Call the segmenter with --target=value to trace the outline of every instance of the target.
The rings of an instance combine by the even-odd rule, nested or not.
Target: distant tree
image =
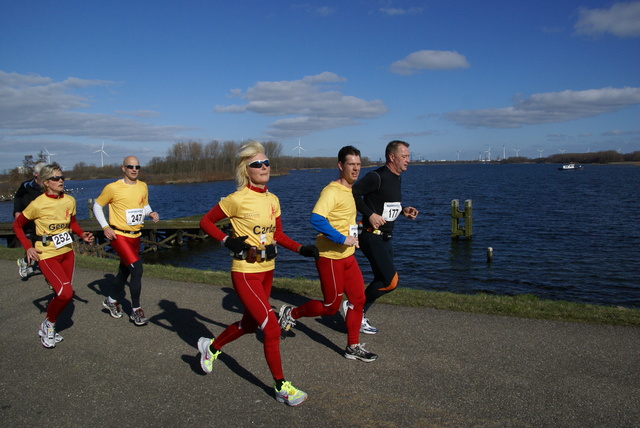
[[[222,146],[220,157],[221,157],[222,165],[223,170],[219,171],[232,174],[235,169],[235,158],[239,145],[232,141],[225,141]]]
[[[87,168],[87,164],[84,162],[80,162],[75,164],[72,170],[73,173],[81,173]]]
[[[634,151],[634,152],[627,154],[624,155],[623,158],[625,161],[630,162],[640,162],[640,151]]]
[[[280,143],[272,141],[268,141],[262,143],[265,149],[265,153],[268,158],[271,159],[275,159],[280,157],[281,155],[282,150],[282,146]]]
[[[27,176],[31,176],[35,165],[36,163],[33,156],[31,155],[27,155],[24,157],[23,164],[23,170],[25,177]]]
[[[205,166],[205,170],[208,172],[214,171],[218,172],[221,168],[220,159],[220,144],[217,140],[213,140],[206,144],[204,148]]]

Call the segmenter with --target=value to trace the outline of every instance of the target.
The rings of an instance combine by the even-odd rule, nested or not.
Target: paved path
[[[126,319],[111,319],[101,305],[104,291],[113,274],[78,268],[75,279],[76,298],[59,320],[59,331],[66,339],[54,349],[42,348],[36,333],[50,294],[41,274],[21,282],[14,262],[0,260],[0,371],[0,427],[70,426],[226,427],[267,426],[306,427],[334,426],[365,427],[561,427],[640,426],[640,329],[543,321],[381,305],[374,306],[368,315],[381,331],[378,335],[362,337],[370,350],[380,354],[379,360],[369,364],[345,359],[342,355],[346,340],[341,316],[303,320],[281,347],[286,378],[309,394],[308,401],[294,409],[273,400],[272,383],[257,336],[246,336],[228,345],[209,376],[201,373],[195,345],[199,336],[219,334],[226,325],[240,318],[238,302],[230,288],[145,278],[143,288],[143,307],[151,321],[149,326],[136,327]],[[297,304],[303,301],[295,296],[274,296],[272,303],[277,310],[283,302]]]

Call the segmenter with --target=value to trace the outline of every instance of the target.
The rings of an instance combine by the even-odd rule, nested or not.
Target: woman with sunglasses
[[[15,234],[25,249],[28,261],[38,261],[41,271],[53,289],[55,293],[47,308],[47,315],[38,330],[42,345],[47,348],[52,348],[64,338],[55,331],[55,324],[58,316],[72,299],[74,293],[72,283],[75,261],[71,232],[81,237],[85,242],[92,243],[94,238],[91,232],[84,232],[76,221],[76,202],[73,197],[64,193],[64,178],[61,167],[56,163],[43,166],[40,172],[41,185],[43,193],[29,204],[14,221],[13,228]],[[34,247],[23,230],[28,221],[35,221],[37,239]]]
[[[202,229],[229,249],[233,255],[231,273],[233,286],[245,309],[241,320],[229,326],[215,339],[201,337],[198,342],[198,349],[201,354],[201,367],[205,373],[211,372],[213,363],[219,356],[224,345],[246,334],[253,333],[260,327],[263,332],[264,355],[275,382],[275,397],[277,401],[295,407],[307,399],[307,394],[297,389],[284,378],[281,362],[280,347],[280,326],[269,302],[273,279],[277,244],[306,257],[318,257],[318,251],[315,245],[303,246],[294,241],[283,232],[280,217],[280,206],[278,198],[267,190],[267,185],[270,175],[270,164],[264,152],[264,148],[259,142],[250,142],[240,148],[236,168],[237,191],[224,198],[205,215],[200,223]],[[228,236],[214,224],[225,218],[229,218],[234,231],[234,237]]]

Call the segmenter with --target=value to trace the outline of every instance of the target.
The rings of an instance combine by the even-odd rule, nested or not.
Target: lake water
[[[559,172],[556,165],[470,165],[413,165],[402,175],[404,205],[412,205],[421,212],[416,221],[398,218],[393,240],[396,264],[399,272],[401,287],[469,293],[482,292],[501,295],[533,294],[542,298],[640,308],[640,230],[636,224],[640,208],[640,167],[620,165],[587,165],[583,171]],[[272,177],[268,188],[280,198],[284,231],[302,244],[313,243],[315,234],[309,223],[310,212],[321,189],[338,175],[335,170],[293,171],[289,176]],[[151,205],[164,219],[205,213],[221,198],[235,190],[234,182],[229,181],[186,185],[149,186]],[[158,262],[199,269],[228,270],[230,262],[227,250],[210,240],[204,243],[193,242],[181,249],[163,251],[145,257],[145,262]],[[312,261],[281,248],[276,269],[276,276],[318,278]],[[473,201],[473,239],[451,239],[451,199],[458,199],[462,210],[466,198]],[[112,180],[68,181],[78,202],[78,218],[88,218],[87,199],[96,197],[104,185]],[[366,281],[372,278],[367,259],[358,250],[357,255]],[[11,216],[9,203],[3,203],[1,215],[6,222]],[[487,262],[487,247],[493,247],[493,261]]]

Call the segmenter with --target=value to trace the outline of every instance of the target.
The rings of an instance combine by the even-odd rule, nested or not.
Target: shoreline
[[[400,288],[380,298],[378,303],[409,307],[419,307],[459,312],[565,322],[620,326],[640,327],[640,309],[617,306],[606,306],[555,300],[541,299],[532,295],[501,296],[486,294],[458,294],[449,292],[418,290],[407,288]],[[231,287],[229,271],[211,271],[152,264],[145,264],[145,278],[152,278],[208,284],[220,287]],[[273,293],[295,295],[308,298],[322,298],[318,279],[274,277]],[[76,266],[102,272],[116,272],[118,260],[92,257],[76,253]],[[0,260],[15,260],[23,255],[23,248],[14,248],[0,247]],[[15,273],[8,272],[19,280],[17,269]]]

